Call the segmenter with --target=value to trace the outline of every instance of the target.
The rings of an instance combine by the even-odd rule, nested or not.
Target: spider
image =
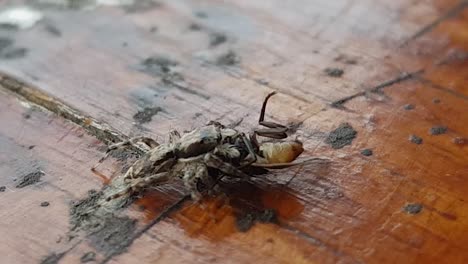
[[[109,147],[110,150],[127,145],[133,145],[140,149],[144,152],[143,156],[134,162],[123,176],[125,188],[121,188],[112,194],[107,196],[106,200],[109,201],[125,195],[139,194],[149,187],[156,186],[174,178],[182,178],[185,187],[189,190],[194,201],[201,201],[202,195],[196,186],[200,182],[205,186],[215,186],[215,178],[209,175],[209,168],[214,169],[226,176],[242,179],[250,179],[243,169],[249,167],[276,168],[282,168],[298,164],[293,162],[303,151],[302,143],[298,140],[290,141],[279,141],[259,143],[257,136],[267,137],[278,140],[287,138],[287,126],[264,120],[267,102],[276,92],[269,93],[263,103],[258,124],[267,128],[254,130],[247,136],[246,134],[225,126],[217,122],[211,121],[206,125],[181,135],[175,130],[170,132],[168,143],[160,145],[151,138],[141,137],[118,143]],[[102,161],[104,156],[93,169]]]

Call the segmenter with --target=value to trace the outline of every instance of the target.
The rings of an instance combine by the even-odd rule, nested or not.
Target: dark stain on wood
[[[353,127],[348,123],[343,123],[337,128],[331,132],[329,134],[326,140],[326,143],[330,144],[334,149],[338,149],[342,148],[347,145],[350,145],[357,134],[357,131],[353,129]]]
[[[160,112],[166,112],[160,107],[147,107],[142,110],[137,112],[132,118],[140,124],[142,124],[147,123],[151,121],[153,116],[159,113]]]
[[[17,183],[16,188],[23,188],[37,183],[42,179],[40,178],[46,174],[42,171],[38,170],[38,171],[33,172],[25,175],[20,178]]]

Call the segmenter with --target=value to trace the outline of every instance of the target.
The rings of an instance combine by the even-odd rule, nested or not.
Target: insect
[[[259,167],[267,169],[282,168],[302,164],[293,162],[303,151],[302,143],[297,140],[282,140],[288,137],[288,128],[283,125],[264,120],[267,102],[276,92],[271,92],[264,100],[260,114],[259,124],[265,128],[254,130],[248,135],[233,128],[227,127],[217,122],[211,121],[206,125],[181,135],[175,130],[170,132],[168,142],[160,145],[153,140],[145,137],[136,138],[113,145],[109,149],[113,149],[130,144],[136,146],[144,152],[143,156],[134,162],[134,163],[122,177],[126,187],[106,197],[107,201],[126,195],[139,194],[149,187],[158,185],[174,178],[181,178],[189,191],[193,200],[200,201],[202,196],[196,185],[201,182],[205,186],[214,186],[216,180],[209,173],[209,169],[213,169],[225,176],[249,180],[249,176],[242,170],[249,167]],[[266,137],[273,141],[259,142],[257,137]]]

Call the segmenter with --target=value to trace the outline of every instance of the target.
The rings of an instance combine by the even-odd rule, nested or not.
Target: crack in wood
[[[404,81],[412,79],[421,74],[425,71],[423,70],[419,70],[414,72],[408,73],[403,73],[399,76],[393,79],[386,81],[383,82],[369,89],[364,90],[354,94],[335,101],[331,103],[331,107],[340,109],[344,110],[347,108],[343,105],[347,102],[358,97],[363,96],[364,96],[369,93],[374,93],[379,94],[383,93],[383,89],[385,88]]]
[[[332,247],[331,245],[307,233],[303,231],[286,224],[282,223],[278,225],[284,229],[294,233],[309,243],[315,246],[329,250],[334,256],[342,258],[345,257],[352,259],[354,263],[356,261],[349,255],[341,251],[337,248]]]
[[[44,92],[38,89],[28,85],[14,78],[0,73],[0,87],[13,93],[29,102],[46,109],[86,129],[89,133],[105,143],[110,144],[128,139],[128,136],[127,136],[113,128],[109,125],[99,121],[92,117],[87,115]]]
[[[410,37],[400,45],[400,48],[406,46],[411,42],[436,28],[439,24],[448,19],[452,18],[456,16],[460,13],[467,7],[468,7],[468,0],[463,0],[435,20],[422,28]]]
[[[422,77],[418,78],[418,80],[422,83],[427,85],[431,88],[445,92],[450,94],[456,97],[464,100],[468,100],[468,96],[465,95],[440,85],[432,82],[431,80],[426,79]]]

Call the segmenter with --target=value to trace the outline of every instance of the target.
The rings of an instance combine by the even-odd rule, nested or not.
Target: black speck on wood
[[[347,145],[350,145],[355,137],[356,137],[357,133],[349,123],[342,123],[340,126],[329,134],[326,140],[326,143],[330,144],[334,149],[338,149],[342,148]]]
[[[142,110],[137,112],[133,117],[134,120],[141,124],[150,122],[152,119],[152,117],[163,110],[161,107],[147,107]]]
[[[432,135],[438,135],[445,134],[447,131],[447,127],[445,126],[435,126],[431,128],[430,127],[429,133]]]
[[[405,106],[404,104],[404,109],[407,110],[412,110],[416,107],[412,104],[406,104]]]
[[[326,68],[324,71],[328,76],[337,78],[342,76],[344,73],[345,72],[341,69],[335,68]]]
[[[423,206],[421,204],[417,203],[412,203],[404,206],[403,209],[406,213],[411,214],[417,214],[421,212],[423,208]]]
[[[227,41],[227,38],[225,34],[216,32],[211,34],[210,35],[210,46],[212,46],[212,47],[220,45]]]
[[[150,57],[143,60],[141,64],[146,72],[157,75],[162,74],[166,74],[170,72],[171,72],[171,68],[178,65],[179,64],[175,61],[165,57],[159,56],[153,56],[155,57]]]
[[[225,54],[222,55],[217,59],[216,64],[222,66],[230,66],[238,64],[240,62],[240,58],[239,57],[235,52],[231,51],[230,51]]]
[[[423,139],[421,137],[414,135],[410,135],[409,137],[409,141],[415,144],[419,144],[418,145],[423,143]]]
[[[365,149],[361,151],[361,154],[365,156],[371,156],[373,155],[373,151],[370,149]]]

